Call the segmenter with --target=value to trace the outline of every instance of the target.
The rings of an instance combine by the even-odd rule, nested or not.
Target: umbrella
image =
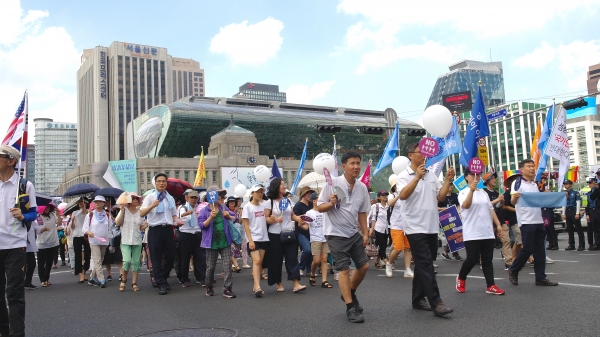
[[[321,185],[325,184],[326,182],[324,175],[321,175],[315,172],[311,172],[301,179],[298,185],[298,187],[302,187],[307,186],[313,189],[316,189]]]
[[[93,197],[95,197],[99,195],[101,196],[108,197],[118,197],[124,192],[123,190],[111,187],[107,187],[109,188],[104,188],[96,190],[92,196]]]
[[[132,197],[130,193],[131,192],[123,192],[118,198],[116,202],[116,204],[127,204],[132,202]]]
[[[81,183],[72,186],[68,188],[64,195],[65,197],[70,196],[74,196],[85,195],[90,194],[100,189],[99,187],[93,184],[85,183]]]
[[[65,208],[63,212],[63,216],[66,216],[78,210],[79,210],[79,206],[77,205],[77,201],[80,199],[76,199],[72,201],[65,207]]]
[[[53,198],[45,194],[38,192],[36,192],[36,203],[38,207],[41,206],[47,206],[51,201],[52,203]]]
[[[141,196],[144,197],[145,197],[149,195],[155,191],[154,189],[151,189],[147,191]]]
[[[192,189],[192,185],[182,180],[174,178],[168,178],[167,182],[167,186],[166,189],[168,193],[174,196],[182,196],[184,192],[188,189]]]

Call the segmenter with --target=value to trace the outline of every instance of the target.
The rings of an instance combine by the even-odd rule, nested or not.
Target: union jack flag
[[[2,145],[10,145],[19,150],[21,150],[21,145],[23,146],[21,160],[21,170],[20,175],[25,176],[21,173],[26,172],[27,145],[28,127],[28,94],[26,90],[21,103],[15,114],[14,118],[9,127],[6,135],[3,140]]]

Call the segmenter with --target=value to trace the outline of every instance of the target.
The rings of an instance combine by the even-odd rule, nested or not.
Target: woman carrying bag
[[[140,199],[142,198],[131,192],[131,202],[126,204],[120,204],[120,211],[115,220],[116,226],[120,227],[121,233],[121,242],[120,246],[123,257],[123,272],[119,288],[120,291],[124,291],[126,286],[129,269],[132,269],[133,274],[132,285],[132,290],[136,292],[140,290],[137,284],[139,270],[141,262],[140,258],[142,246],[142,236],[141,231],[144,231],[148,225],[140,215],[139,211]]]
[[[56,215],[55,211],[56,207],[52,202],[47,207],[41,206],[37,208],[39,215],[37,221],[40,227],[36,241],[38,249],[37,255],[38,261],[38,273],[42,288],[51,285],[49,281],[51,271],[55,256],[58,252],[59,240],[57,232],[57,225],[62,225],[62,219]]]

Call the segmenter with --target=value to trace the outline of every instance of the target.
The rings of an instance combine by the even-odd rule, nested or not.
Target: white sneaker
[[[554,260],[550,259],[547,255],[546,258],[546,264],[553,264],[554,262]]]
[[[304,276],[304,274],[303,270],[301,270],[299,271],[300,275],[300,276]]]
[[[404,278],[414,278],[414,272],[409,268],[407,268],[404,273]]]
[[[334,272],[334,280],[338,281],[338,277],[339,279],[338,274],[337,272]]]
[[[386,275],[389,279],[390,278],[393,276],[392,265],[393,264],[387,263],[386,262],[385,273],[386,271]]]

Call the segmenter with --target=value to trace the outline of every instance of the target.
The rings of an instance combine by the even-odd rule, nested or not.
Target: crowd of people
[[[251,186],[246,204],[217,186],[210,186],[204,193],[191,189],[184,192],[184,200],[172,197],[166,190],[168,177],[160,172],[154,178],[155,190],[144,198],[130,192],[128,201],[114,206],[114,199],[99,195],[90,200],[83,196],[77,200],[78,210],[67,215],[52,204],[36,207],[34,186],[29,182],[22,182],[14,171],[18,151],[9,146],[0,146],[0,187],[5,204],[13,205],[16,186],[28,197],[28,207],[2,209],[5,225],[0,227],[0,264],[5,270],[0,276],[4,286],[0,287],[8,303],[0,313],[0,335],[24,335],[24,288],[34,289],[33,276],[36,263],[41,288],[52,286],[50,276],[60,254],[63,265],[68,262],[78,283],[105,288],[112,279],[112,265],[117,265],[119,273],[119,291],[126,291],[130,277],[131,291],[139,291],[139,272],[144,265],[149,271],[152,284],[161,296],[171,291],[170,274],[175,269],[177,282],[184,288],[190,287],[190,271],[208,296],[214,296],[218,259],[222,260],[223,298],[234,298],[233,275],[244,268],[251,269],[253,280],[252,294],[257,297],[265,296],[264,286],[275,286],[275,292],[285,292],[283,268],[295,294],[308,289],[300,280],[307,275],[309,286],[316,286],[319,273],[321,288],[334,288],[327,275],[334,272],[349,322],[364,322],[364,313],[356,294],[371,264],[364,248],[374,239],[377,249],[373,267],[384,269],[387,277],[392,277],[396,259],[403,253],[404,277],[412,279],[412,308],[444,316],[454,311],[442,301],[436,278],[435,261],[438,256],[451,260],[448,246],[438,253],[441,246],[438,211],[454,206],[460,210],[466,260],[453,251],[453,258],[462,262],[456,281],[456,290],[464,294],[469,273],[479,263],[485,277],[485,293],[503,296],[506,292],[495,284],[492,260],[495,247],[500,246],[511,284],[517,285],[519,272],[527,262],[532,262],[535,270],[535,285],[556,286],[545,274],[545,265],[552,262],[546,255],[546,250],[558,249],[556,234],[545,220],[547,209],[521,206],[519,199],[524,192],[542,193],[534,180],[535,172],[533,161],[526,159],[519,163],[520,173],[507,178],[504,193],[498,193],[496,173],[479,174],[466,169],[463,174],[469,186],[457,194],[451,191],[456,170],[449,168],[442,183],[425,166],[425,160],[416,143],[408,146],[409,166],[397,176],[389,191],[381,190],[372,204],[367,187],[357,179],[361,170],[361,156],[355,152],[346,152],[341,159],[343,175],[334,177],[318,191],[309,187],[301,188],[298,202],[294,204],[283,180],[275,177],[267,186],[257,185]],[[579,233],[579,251],[585,243],[579,222],[580,195],[571,191],[572,182],[565,181],[568,202],[564,212],[569,233],[569,250],[574,249],[574,230]],[[598,182],[590,181],[588,209],[588,238],[591,251],[598,248],[600,218],[597,214]],[[479,179],[484,179],[485,189],[478,188]]]

